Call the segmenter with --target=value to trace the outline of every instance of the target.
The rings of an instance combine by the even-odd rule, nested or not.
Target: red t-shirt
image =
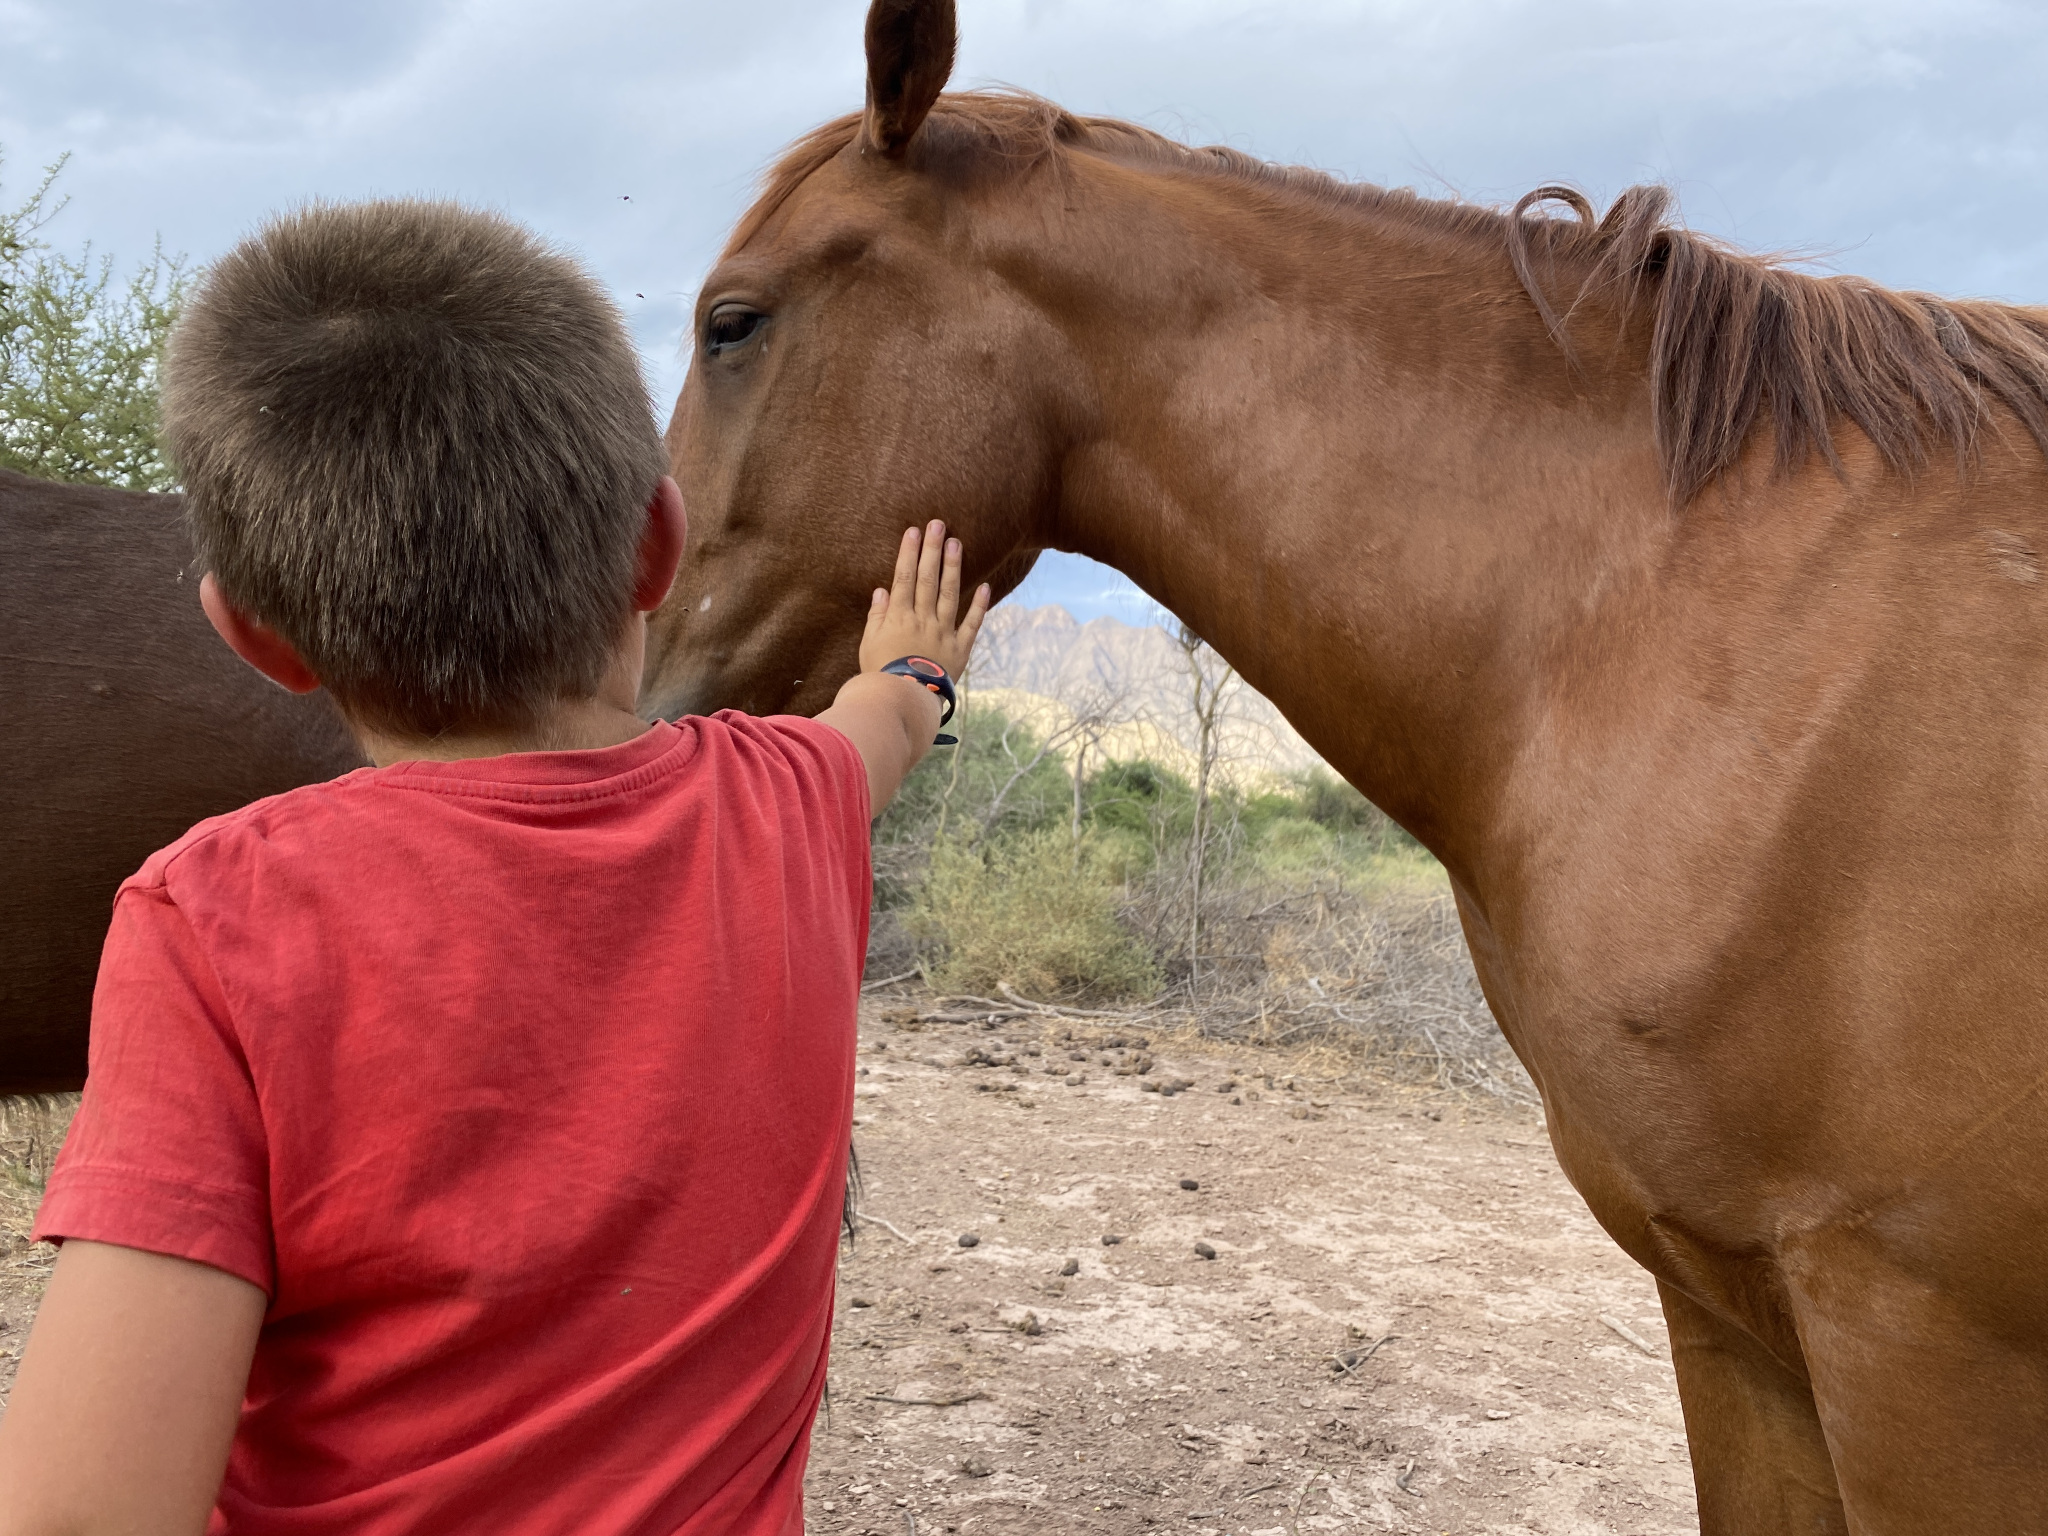
[[[212,1531],[245,1536],[451,1532],[781,1536],[802,1531],[801,1478],[825,1367],[851,1115],[854,1027],[870,890],[868,799],[863,763],[844,735],[805,719],[723,716],[663,724],[613,749],[367,769],[206,822],[148,862],[119,892],[95,996],[89,1085],[39,1216],[40,1235],[95,1240],[199,1260],[260,1284],[271,1298]]]

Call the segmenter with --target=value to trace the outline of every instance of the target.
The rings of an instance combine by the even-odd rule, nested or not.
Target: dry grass
[[[1228,934],[1241,934],[1239,955],[1256,959],[1220,970],[1192,1015],[1205,1035],[1263,1046],[1321,1044],[1349,1056],[1365,1068],[1398,1081],[1488,1095],[1508,1102],[1534,1104],[1537,1095],[1489,1012],[1472,968],[1452,897],[1437,884],[1410,884],[1387,889],[1360,891],[1323,887],[1280,895],[1252,904],[1261,893],[1233,893],[1241,911],[1221,917],[1212,927],[1221,948]]]
[[[25,1239],[65,1134],[79,1103],[77,1094],[0,1098],[0,1236],[17,1241]]]

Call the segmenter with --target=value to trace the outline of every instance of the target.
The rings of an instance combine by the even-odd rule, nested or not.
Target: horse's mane
[[[2010,409],[2048,455],[2048,310],[1898,291],[1852,276],[1816,276],[1737,249],[1673,223],[1670,189],[1646,184],[1624,191],[1598,220],[1584,195],[1565,187],[1540,187],[1507,211],[1342,180],[1323,172],[1263,162],[1229,147],[1191,147],[1124,120],[1079,117],[1027,92],[981,91],[942,95],[911,145],[911,164],[961,180],[1018,172],[1076,150],[1277,189],[1502,253],[1555,340],[1569,357],[1572,307],[1600,295],[1649,310],[1656,442],[1672,497],[1681,506],[1734,463],[1761,422],[1771,422],[1778,468],[1795,469],[1815,452],[1840,470],[1832,429],[1844,417],[1862,430],[1894,471],[1911,472],[1943,445],[1967,464],[1990,399]],[[796,142],[767,175],[762,194],[735,229],[728,251],[744,245],[803,180],[858,139],[863,119],[857,113],[832,121]],[[1570,223],[1530,212],[1545,203],[1564,203],[1577,217]]]

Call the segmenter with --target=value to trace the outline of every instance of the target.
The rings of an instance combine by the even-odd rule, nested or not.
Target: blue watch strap
[[[879,672],[907,677],[919,683],[942,700],[943,711],[940,723],[941,728],[953,718],[957,708],[957,695],[953,682],[943,666],[925,657],[912,655],[896,659],[880,667]],[[957,744],[958,737],[942,733],[934,738],[934,745]]]

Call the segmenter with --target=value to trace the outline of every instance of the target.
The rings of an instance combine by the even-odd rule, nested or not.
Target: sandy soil
[[[809,1528],[822,1536],[1199,1531],[1288,1536],[1314,1531],[1659,1536],[1698,1530],[1675,1390],[1653,1286],[1599,1231],[1559,1173],[1534,1115],[1391,1086],[1307,1077],[1297,1062],[1063,1019],[920,1023],[915,1007],[883,1002],[864,1021],[856,1132],[868,1220],[843,1263],[828,1410],[817,1423],[809,1480]],[[0,1209],[0,1394],[5,1393],[50,1252],[20,1242],[27,1202]]]
[[[878,1010],[865,1029],[856,1131],[870,1222],[843,1264],[829,1416],[817,1425],[810,1479],[810,1528],[818,1533],[1137,1532],[1159,1527],[1284,1536],[1320,1530],[1654,1536],[1698,1530],[1675,1387],[1653,1284],[1600,1233],[1558,1170],[1534,1115],[1393,1088],[1266,1075],[1286,1063],[1059,1021],[919,1025],[904,1008]]]

